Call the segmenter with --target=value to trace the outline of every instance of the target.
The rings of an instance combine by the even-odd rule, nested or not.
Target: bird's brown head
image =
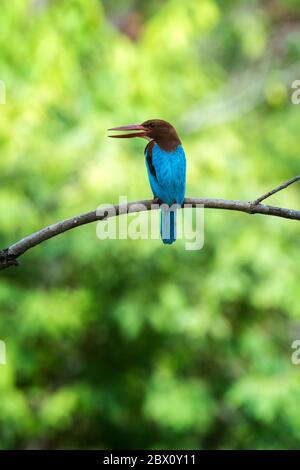
[[[122,138],[143,137],[149,140],[154,140],[158,144],[161,149],[168,151],[174,151],[181,142],[174,127],[166,121],[159,119],[152,119],[145,121],[141,124],[130,125],[117,127],[109,129],[109,131],[135,131],[128,134],[120,134],[108,136],[111,137],[118,138]]]

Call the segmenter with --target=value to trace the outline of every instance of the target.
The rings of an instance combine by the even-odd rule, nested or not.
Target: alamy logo
[[[291,360],[292,364],[297,365],[299,365],[300,363],[300,340],[298,339],[295,339],[291,345],[291,348],[295,350],[294,351],[291,356]]]
[[[294,105],[299,105],[300,103],[300,80],[295,80],[292,84],[292,89],[294,89],[296,90],[292,93],[291,100]]]
[[[119,196],[119,206],[104,204],[98,207],[97,212],[97,216],[102,220],[97,224],[96,233],[98,238],[102,240],[107,239],[130,239],[134,240],[141,239],[149,239],[156,240],[160,238],[160,217],[159,212],[167,208],[176,212],[176,220],[175,225],[176,239],[185,241],[184,245],[186,250],[201,250],[204,245],[204,206],[199,204],[197,208],[193,208],[191,204],[184,204],[182,209],[175,204],[171,206],[161,205],[153,203],[150,208],[142,203],[135,203],[128,205],[127,196]]]
[[[0,366],[2,363],[2,365],[6,363],[6,349],[5,342],[1,340],[0,341]]]

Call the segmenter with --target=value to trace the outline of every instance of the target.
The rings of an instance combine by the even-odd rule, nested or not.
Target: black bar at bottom
[[[298,451],[288,451],[284,450],[270,451],[234,451],[228,450],[212,451],[174,450],[144,451],[140,450],[134,451],[126,451],[88,450],[84,451],[78,450],[18,450],[12,451],[8,450],[0,451],[0,465],[19,463],[23,466],[35,464],[53,464],[68,465],[72,464],[83,465],[88,465],[88,468],[97,468],[103,466],[122,465],[126,468],[134,468],[144,465],[171,465],[192,466],[219,463],[223,465],[227,463],[263,463],[267,464],[274,463],[281,463],[286,466],[290,461],[298,463],[299,459],[299,455]]]

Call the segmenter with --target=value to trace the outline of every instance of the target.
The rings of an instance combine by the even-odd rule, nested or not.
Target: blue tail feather
[[[176,209],[167,208],[163,208],[161,211],[161,237],[164,244],[171,244],[176,241]]]

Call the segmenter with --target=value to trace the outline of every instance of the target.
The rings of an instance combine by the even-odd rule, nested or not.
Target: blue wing
[[[164,202],[170,205],[174,203],[182,204],[185,196],[186,176],[186,161],[184,151],[180,144],[173,152],[164,151],[155,143],[152,140],[147,146],[145,150],[147,170],[150,184],[153,194]]]

